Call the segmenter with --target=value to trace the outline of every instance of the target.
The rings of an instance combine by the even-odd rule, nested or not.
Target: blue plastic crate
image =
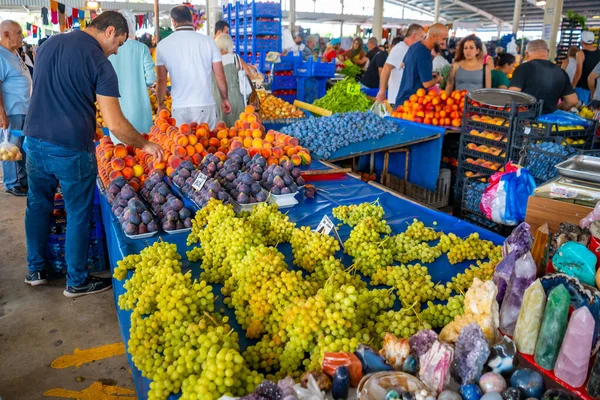
[[[223,18],[225,20],[231,20],[232,4],[230,3],[227,4],[222,6]]]
[[[379,91],[379,88],[372,88],[374,89],[368,88],[361,88],[361,92],[362,92],[366,95],[372,97],[376,97]]]
[[[326,86],[327,78],[307,78],[297,77],[297,100],[312,104],[316,100],[326,95]]]
[[[271,84],[271,91],[280,90],[296,89],[297,85],[297,78],[294,76],[288,76],[274,75],[273,80]]]
[[[246,11],[245,13],[247,16],[260,17],[281,18],[282,14],[281,2],[262,2],[254,0],[246,0]]]
[[[248,46],[247,51],[254,53],[261,52],[281,52],[282,46],[282,42],[281,38],[275,39],[264,39],[254,36],[250,39],[252,40],[248,39]]]
[[[246,23],[245,31],[247,34],[260,35],[275,35],[280,36],[282,30],[280,21],[260,21],[253,18]]]
[[[299,62],[299,63],[296,69],[296,75],[306,77],[323,77],[330,78],[335,75],[335,69],[336,65],[335,62],[328,63],[324,63],[319,61],[315,61],[312,59],[307,60]]]
[[[280,56],[281,62],[274,64],[274,71],[296,71],[297,66],[301,60],[301,56],[295,56],[292,54],[285,56]]]

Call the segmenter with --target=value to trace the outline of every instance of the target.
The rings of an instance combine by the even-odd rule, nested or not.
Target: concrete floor
[[[121,342],[112,291],[70,300],[63,296],[64,279],[52,281],[48,286],[31,287],[23,283],[26,272],[26,248],[24,228],[25,198],[18,198],[5,193],[4,187],[0,183],[0,399],[5,400],[33,400],[63,398],[67,397],[45,397],[44,392],[56,387],[74,391],[82,391],[97,381],[107,385],[114,385],[129,389],[134,389],[128,363],[125,354],[85,364],[78,368],[53,369],[50,364],[60,356],[73,353],[74,349],[87,349],[112,343]],[[85,398],[90,400],[108,398],[101,394]]]

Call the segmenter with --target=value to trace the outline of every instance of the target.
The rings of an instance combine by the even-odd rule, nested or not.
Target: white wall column
[[[563,0],[547,0],[544,11],[543,30],[543,38],[548,44],[550,51],[550,60],[553,62],[556,56],[557,44],[557,36],[561,21],[563,8]]]
[[[384,7],[384,0],[374,0],[374,12],[372,28],[373,36],[377,38],[378,42],[381,42],[382,36],[383,15]]]
[[[295,29],[296,19],[296,0],[289,0],[289,9],[288,13],[289,25],[289,30],[293,37],[295,37],[296,32],[295,34],[296,27]]]
[[[512,32],[515,36],[517,34],[520,22],[521,13],[522,9],[522,0],[515,0],[513,16]]]
[[[207,23],[208,29],[207,31],[209,36],[214,36],[215,32],[214,30],[216,22],[222,18],[222,10],[219,4],[219,0],[207,0],[207,13],[206,11],[207,19]]]
[[[434,3],[434,23],[438,23],[440,18],[441,2],[441,0],[435,0]]]

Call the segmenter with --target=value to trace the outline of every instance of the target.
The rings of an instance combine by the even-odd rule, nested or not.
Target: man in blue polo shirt
[[[9,141],[20,148],[22,147],[22,137],[13,137],[9,130],[22,130],[29,103],[31,91],[31,77],[27,66],[16,52],[22,46],[23,34],[21,26],[13,21],[7,20],[0,23],[0,128],[8,129]],[[6,192],[15,196],[27,196],[27,179],[25,165],[25,159],[18,161],[2,161],[3,182]]]
[[[128,24],[119,12],[107,11],[95,18],[86,30],[51,36],[38,51],[33,80],[33,90],[29,112],[24,129],[29,187],[25,220],[29,272],[24,282],[33,286],[47,283],[44,269],[46,265],[45,256],[50,217],[53,209],[54,194],[59,183],[64,197],[67,217],[66,250],[67,274],[65,296],[71,298],[104,291],[111,287],[111,279],[89,276],[87,270],[87,259],[90,220],[92,216],[97,169],[93,140],[96,128],[95,107],[96,99],[108,128],[122,142],[138,147],[158,160],[162,160],[163,154],[159,145],[146,141],[124,117],[120,108],[117,76],[107,57],[116,52],[128,37]]]
[[[428,89],[434,86],[442,81],[442,76],[433,74],[433,64],[431,51],[436,44],[445,43],[448,37],[448,28],[442,24],[436,23],[429,27],[426,38],[420,42],[413,44],[407,52],[404,58],[404,70],[400,87],[396,100],[396,105],[401,105],[421,88]]]

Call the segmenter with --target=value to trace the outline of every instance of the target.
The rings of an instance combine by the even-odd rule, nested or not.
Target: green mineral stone
[[[534,358],[536,363],[541,367],[547,370],[553,370],[567,328],[568,318],[568,312],[571,299],[570,295],[567,289],[561,284],[550,291],[547,301],[542,323],[536,345]]]

